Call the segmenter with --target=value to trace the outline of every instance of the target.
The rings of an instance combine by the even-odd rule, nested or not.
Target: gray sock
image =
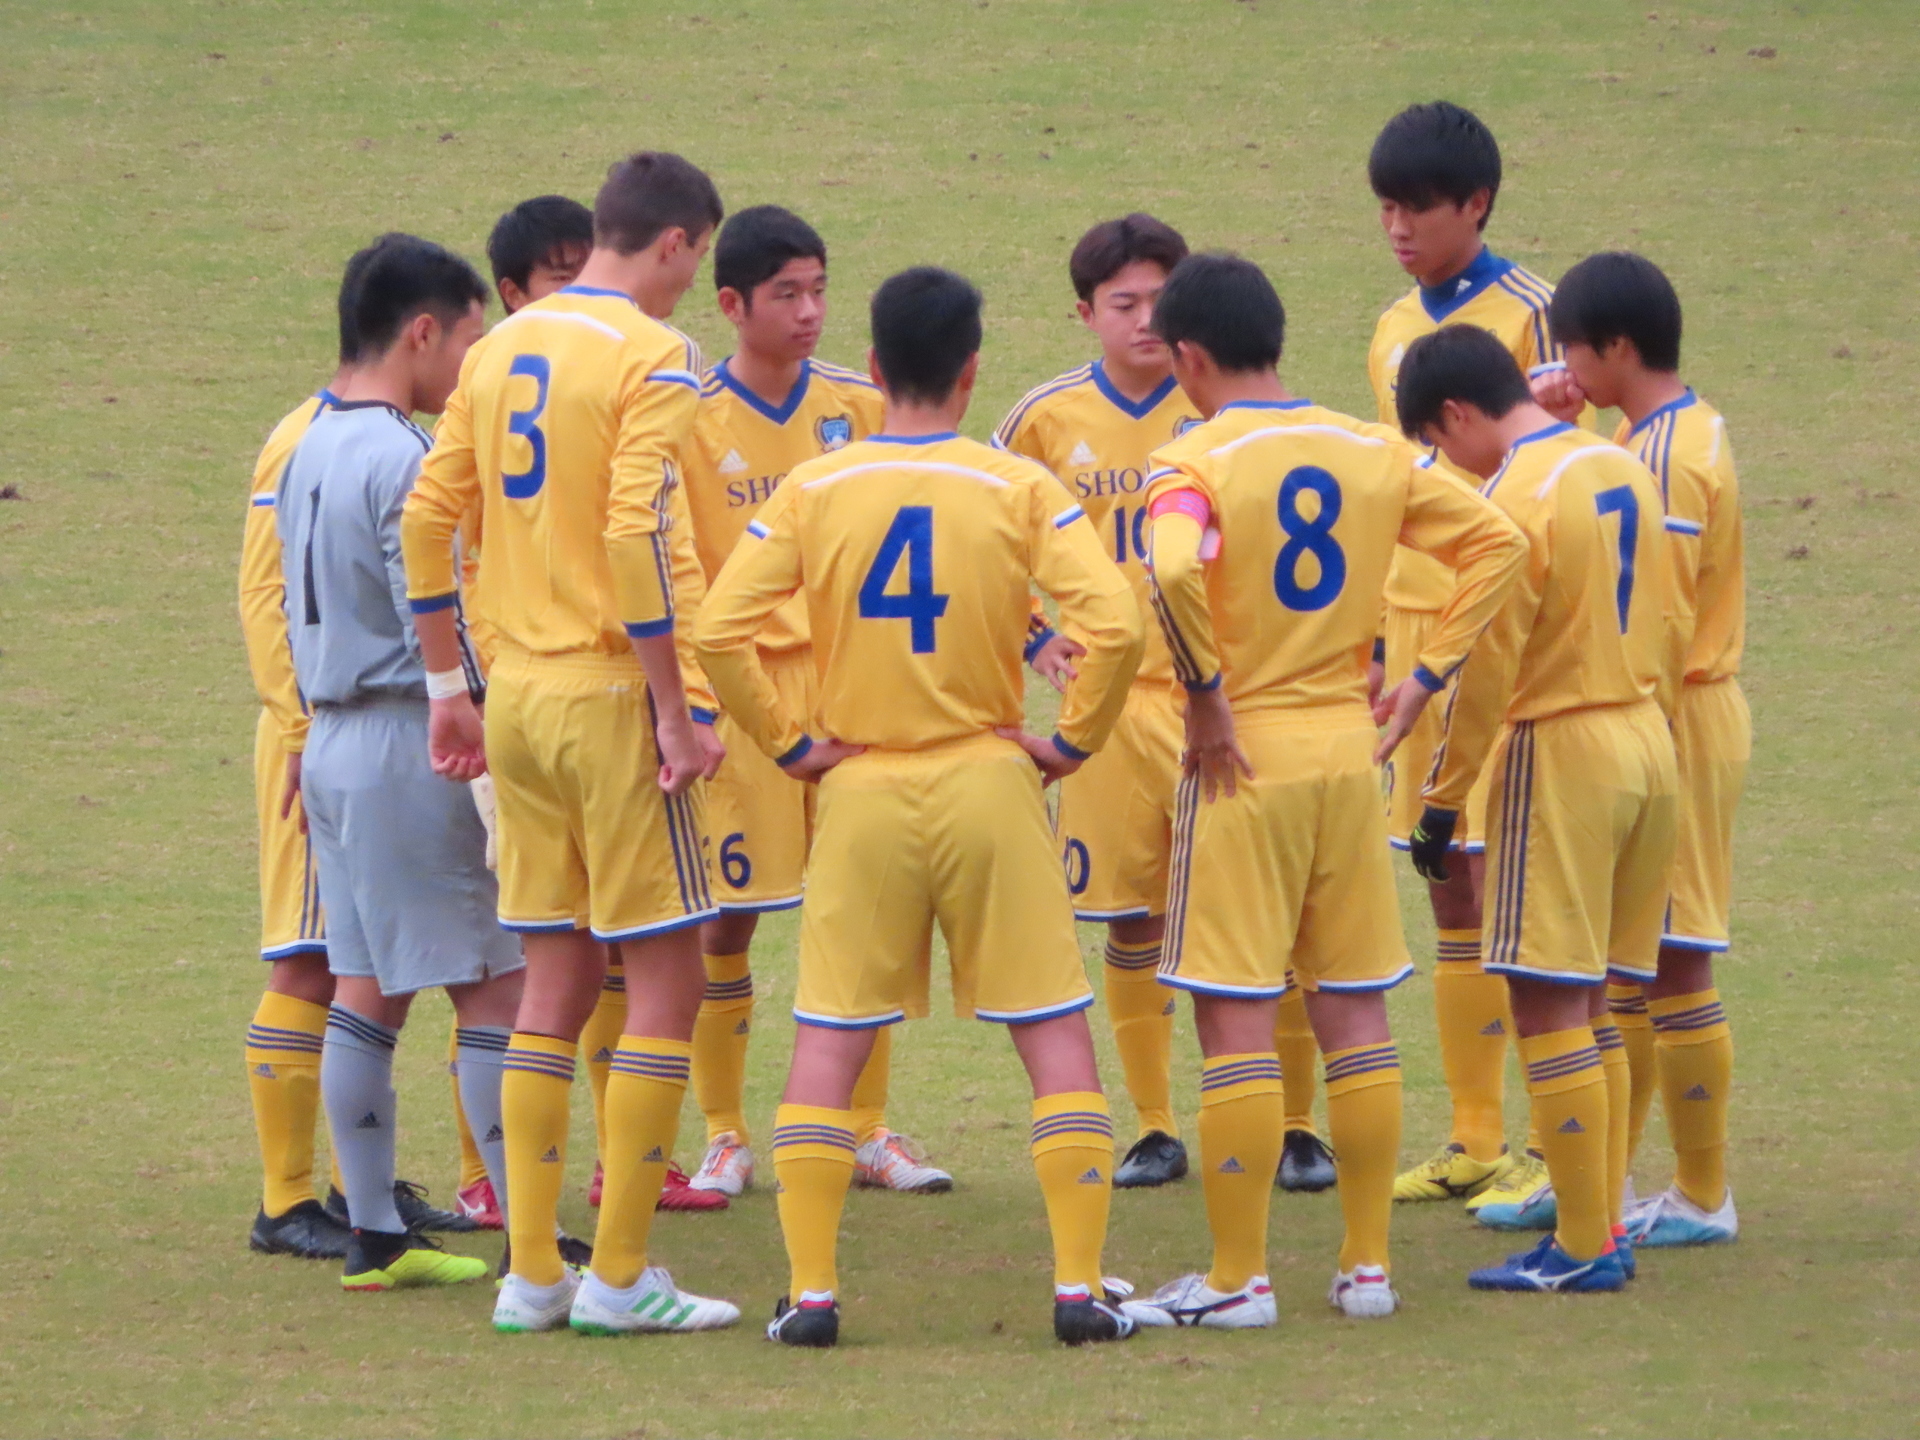
[[[510,1027],[482,1026],[461,1026],[456,1029],[457,1073],[461,1103],[493,1188],[503,1221],[508,1210],[501,1100],[501,1086],[504,1056],[512,1034]]]
[[[396,1097],[391,1083],[393,1056],[399,1033],[337,1004],[330,1007],[323,1048],[320,1080],[332,1141],[343,1179],[351,1224],[358,1229],[402,1234],[406,1228],[394,1204]]]

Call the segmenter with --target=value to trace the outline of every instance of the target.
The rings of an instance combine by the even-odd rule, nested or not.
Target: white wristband
[[[467,679],[464,669],[457,668],[440,672],[426,672],[425,679],[428,698],[433,701],[446,700],[469,694]]]

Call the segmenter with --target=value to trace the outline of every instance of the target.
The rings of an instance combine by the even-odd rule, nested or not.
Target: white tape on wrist
[[[448,671],[426,673],[425,678],[428,698],[435,701],[452,699],[469,693],[466,675],[464,669],[456,668]]]

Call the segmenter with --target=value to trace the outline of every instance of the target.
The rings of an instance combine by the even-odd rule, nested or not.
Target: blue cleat
[[[1630,1239],[1624,1224],[1612,1226],[1612,1237],[1625,1279],[1630,1282],[1637,1277],[1637,1259]]]
[[[1574,1260],[1559,1246],[1556,1235],[1548,1234],[1530,1251],[1510,1256],[1503,1264],[1470,1272],[1469,1285],[1476,1290],[1542,1292],[1585,1292],[1618,1291],[1624,1287],[1626,1278],[1616,1246],[1588,1262]]]
[[[1691,1201],[1676,1187],[1629,1208],[1626,1215],[1626,1230],[1633,1245],[1646,1248],[1663,1248],[1728,1243],[1737,1238],[1738,1219],[1730,1189],[1718,1211],[1706,1212]]]

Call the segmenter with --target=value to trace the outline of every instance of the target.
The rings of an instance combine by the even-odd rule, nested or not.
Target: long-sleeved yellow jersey
[[[324,388],[285,416],[269,434],[254,467],[243,535],[238,590],[240,618],[250,672],[261,704],[271,713],[287,750],[299,753],[304,747],[310,716],[297,683],[288,642],[281,549],[274,513],[275,496],[283,470],[315,417],[337,401],[335,396]]]
[[[1407,545],[1456,569],[1459,577],[1415,673],[1433,691],[1456,668],[1514,581],[1526,554],[1522,535],[1485,498],[1436,471],[1397,433],[1300,400],[1235,403],[1154,454],[1149,505],[1180,490],[1199,492],[1205,516],[1169,509],[1151,523],[1153,601],[1179,677],[1191,690],[1223,685],[1236,711],[1362,702],[1383,585],[1397,545]],[[1218,556],[1203,560],[1203,522],[1218,534]]]
[[[1122,709],[1142,651],[1143,623],[1128,582],[1106,554],[1084,512],[1052,475],[1034,463],[950,433],[898,439],[879,435],[795,467],[763,507],[710,589],[696,632],[699,655],[726,709],[768,754],[787,764],[810,744],[803,717],[786,709],[759,659],[755,636],[790,595],[804,596],[819,682],[819,719],[825,733],[844,742],[892,750],[916,750],[1023,722],[1021,655],[1030,609],[1030,581],[1054,598],[1088,646],[1061,704],[1057,738],[1069,754],[1084,755],[1101,747]]]
[[[415,611],[447,607],[455,594],[451,536],[477,498],[483,544],[470,607],[490,628],[497,646],[531,653],[631,655],[628,638],[671,633],[674,627],[674,561],[670,541],[679,448],[688,434],[698,399],[700,357],[692,340],[646,315],[621,292],[572,285],[513,314],[472,347],[404,513],[401,537]]]
[[[1743,533],[1737,476],[1722,414],[1688,390],[1684,396],[1659,408],[1635,426],[1622,421],[1615,442],[1634,452],[1657,478],[1666,506],[1666,529],[1673,544],[1674,574],[1673,610],[1687,642],[1683,679],[1691,684],[1715,681],[1738,674],[1743,651],[1745,610]]]
[[[1144,613],[1150,603],[1145,565],[1147,518],[1145,503],[1151,452],[1201,422],[1197,410],[1171,377],[1138,403],[1129,400],[1112,383],[1098,360],[1065,373],[1029,392],[1008,414],[994,435],[994,445],[1044,464],[1082,505],[1112,558],[1127,576]],[[1148,625],[1145,653],[1136,678],[1139,683],[1165,686],[1173,677],[1172,662],[1157,626]]]
[[[1448,324],[1474,324],[1496,335],[1524,372],[1562,357],[1553,343],[1547,319],[1553,286],[1525,269],[1483,248],[1466,270],[1437,287],[1416,286],[1381,315],[1368,354],[1368,377],[1375,394],[1379,420],[1397,428],[1396,396],[1399,368],[1407,349],[1415,340]],[[1440,611],[1454,581],[1443,565],[1416,552],[1402,551],[1389,574],[1386,601],[1399,609]],[[1463,482],[1478,488],[1475,478],[1453,470]],[[1440,456],[1435,463],[1451,471]]]
[[[1648,468],[1627,451],[1569,424],[1556,422],[1518,441],[1483,492],[1518,522],[1530,548],[1521,577],[1462,666],[1425,794],[1429,805],[1458,810],[1505,723],[1543,719],[1577,709],[1638,703],[1669,691],[1678,666],[1672,619],[1672,564],[1659,488]]]
[[[734,378],[725,359],[706,373],[692,432],[684,448],[684,484],[700,566],[707,581],[716,576],[761,508],[794,466],[868,437],[881,427],[885,403],[877,387],[863,374],[815,360],[804,362],[799,381],[780,406],[770,406]],[[758,641],[768,653],[791,654],[809,644],[805,605],[797,598],[772,615]]]

